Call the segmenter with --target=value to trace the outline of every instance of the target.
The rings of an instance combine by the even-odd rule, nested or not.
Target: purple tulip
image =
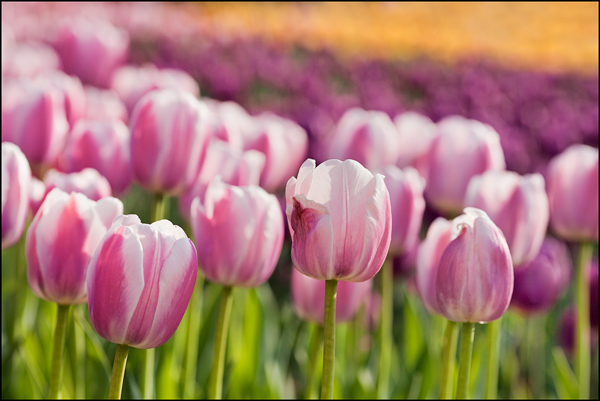
[[[598,242],[599,235],[598,224],[598,211],[599,207],[598,188],[598,176],[599,164],[598,149],[585,145],[577,144],[571,146],[550,161],[547,174],[547,189],[550,208],[550,224],[553,230],[564,239],[571,241],[585,241]]]
[[[104,177],[96,170],[92,168],[86,168],[78,172],[70,173],[63,173],[53,169],[49,170],[46,174],[43,181],[46,188],[45,192],[48,194],[54,188],[58,188],[67,193],[75,192],[79,192],[83,194],[88,198],[95,201],[105,197],[112,196],[111,186],[105,177]]]
[[[511,305],[526,313],[538,313],[548,311],[567,288],[571,279],[571,272],[573,268],[568,248],[564,243],[555,239],[548,237],[544,241],[538,254],[534,260],[529,263],[515,269],[514,282],[514,288]]]
[[[217,179],[212,181],[206,191],[204,202],[202,204],[199,198],[195,198],[191,207],[191,224],[195,240],[198,244],[200,266],[208,280],[227,286],[256,287],[263,283],[271,276],[281,253],[283,243],[284,223],[279,203],[275,196],[256,186],[239,187],[226,184]]]
[[[325,281],[311,278],[301,273],[296,269],[292,269],[291,278],[291,294],[293,307],[299,317],[307,321],[311,321],[323,325],[324,318]],[[336,313],[336,323],[342,323],[352,319],[361,305],[367,301],[370,295],[372,286],[372,279],[361,282],[351,282],[339,281],[337,288]]]
[[[2,249],[10,248],[13,245],[20,239],[24,229],[29,210],[30,198],[29,194],[32,178],[30,166],[25,156],[18,146],[9,142],[2,142]]]
[[[40,298],[60,304],[73,304],[85,302],[87,295],[85,282],[89,263],[98,245],[114,219],[122,214],[123,206],[120,200],[110,197],[106,197],[96,202],[89,199],[84,195],[76,192],[68,194],[55,187],[46,197],[28,229],[26,240],[27,274],[29,284],[33,292]]]
[[[130,143],[133,177],[146,189],[153,192],[162,192],[174,195],[179,195],[189,190],[197,178],[201,168],[210,134],[208,109],[191,94],[173,90],[156,90],[149,93],[138,102],[132,114],[130,124],[131,138]]]
[[[505,170],[505,162],[498,134],[488,125],[472,120],[457,116],[445,118],[437,124],[439,133],[432,141],[429,155],[427,185],[425,191],[426,200],[436,209],[445,213],[452,214],[459,213],[463,206],[464,196],[470,179],[474,176],[489,170]]]
[[[286,187],[286,213],[292,239],[292,250],[291,254],[294,267],[304,274],[320,280],[339,280],[356,282],[365,281],[371,278],[380,270],[390,247],[392,224],[390,197],[381,174],[373,174],[354,160],[328,160],[316,167],[315,160],[307,159],[300,168],[297,177],[290,178]]]
[[[500,318],[509,306],[513,290],[514,280],[513,266],[509,249],[502,232],[483,211],[475,208],[465,208],[464,213],[452,221],[452,239],[444,251],[440,259],[436,281],[437,302],[440,313],[449,320],[457,322],[486,323]]]
[[[160,220],[149,225],[142,224],[137,215],[122,215],[117,218],[101,240],[89,264],[87,279],[88,305],[91,324],[100,336],[113,343],[125,344],[142,349],[155,348],[165,343],[173,334],[179,325],[189,303],[196,280],[198,264],[195,246],[182,229],[167,220]]]
[[[548,200],[544,186],[544,178],[539,174],[534,174],[521,176],[517,173],[506,171],[488,171],[480,175],[475,176],[470,180],[465,197],[464,205],[482,209],[502,231],[509,245],[513,261],[513,265],[517,267],[530,262],[535,258],[539,251],[547,231],[549,216]]]
[[[437,133],[436,125],[427,117],[421,114],[414,112],[405,112],[395,117],[394,122],[397,128],[399,136],[399,142],[398,146],[399,152],[398,160],[396,164],[401,168],[409,166],[416,168],[421,176],[427,179],[428,165],[428,155],[431,144]]]

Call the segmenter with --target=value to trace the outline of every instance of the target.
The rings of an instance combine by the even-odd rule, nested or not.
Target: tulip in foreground
[[[24,228],[29,209],[30,199],[29,193],[32,179],[30,166],[25,156],[18,146],[9,142],[2,142],[2,248],[3,250],[12,246],[21,238]]]

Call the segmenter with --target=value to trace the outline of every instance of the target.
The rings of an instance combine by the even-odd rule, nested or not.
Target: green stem
[[[196,379],[196,372],[198,352],[198,339],[200,336],[200,327],[202,308],[202,290],[204,281],[204,277],[199,271],[190,303],[187,313],[188,324],[186,336],[186,342],[187,346],[184,355],[183,370],[183,389],[182,393],[184,398],[194,398]]]
[[[575,348],[575,372],[578,382],[578,393],[579,399],[589,399],[590,381],[590,367],[591,361],[590,357],[589,340],[590,325],[589,324],[589,290],[587,280],[587,270],[591,260],[592,254],[592,246],[588,243],[581,243],[579,247],[579,251],[576,269],[575,284],[575,301],[577,310]]]
[[[383,399],[388,398],[389,376],[391,361],[392,345],[393,296],[393,267],[387,259],[382,268],[380,277],[382,306],[381,311],[380,328],[379,332],[380,352],[377,388],[377,397]]]
[[[65,335],[68,313],[71,305],[57,305],[57,320],[54,337],[52,354],[52,358],[50,376],[50,388],[49,399],[58,399],[60,391],[60,386],[62,379],[63,355],[65,344]]]
[[[459,370],[456,399],[466,399],[468,391],[473,346],[475,327],[475,323],[470,323],[466,322],[462,324]]]
[[[455,367],[458,332],[458,327],[456,322],[451,321],[447,321],[446,328],[444,333],[442,353],[441,384],[440,395],[440,399],[451,399],[453,391],[453,383]]]
[[[336,317],[336,304],[337,280],[326,280],[325,300],[324,321],[324,336],[323,359],[323,374],[321,392],[321,399],[333,399],[334,380],[335,360],[335,339]]]
[[[545,366],[545,348],[544,341],[546,337],[545,328],[545,314],[538,316],[532,316],[528,318],[527,325],[527,358],[528,356],[527,372],[530,390],[532,397],[536,399],[545,398],[544,390],[545,386],[545,373],[544,369],[539,369],[539,366]]]
[[[229,323],[232,305],[232,287],[225,286],[222,291],[218,317],[215,341],[215,346],[211,376],[209,381],[208,396],[209,399],[222,399],[222,386],[224,366],[226,346]]]
[[[143,374],[141,386],[142,388],[142,399],[154,399],[154,381],[155,373],[154,375],[155,361],[155,348],[149,348],[151,349],[142,350],[142,358]]]
[[[122,388],[125,370],[128,354],[129,346],[125,344],[118,344],[116,350],[111,379],[108,399],[120,399],[121,397]]]
[[[321,344],[323,337],[323,333],[324,331],[322,325],[315,325],[316,327],[313,331],[309,346],[309,353],[308,370],[307,385],[305,399],[316,399],[317,396],[315,391],[316,387],[315,383],[317,375],[316,375],[318,363],[319,352],[321,349]]]
[[[502,318],[501,318],[489,323],[487,328],[488,350],[489,354],[487,374],[486,391],[485,399],[496,399],[497,396],[499,361],[499,354]]]
[[[168,201],[168,196],[161,193],[157,193],[154,195],[153,202],[151,212],[151,223],[162,219],[166,217],[165,210],[166,212],[166,208]]]

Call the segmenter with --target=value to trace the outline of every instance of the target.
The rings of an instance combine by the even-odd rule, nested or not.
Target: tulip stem
[[[151,213],[151,223],[162,219],[166,217],[165,213],[167,204],[168,198],[167,196],[161,193],[157,193],[154,195]]]
[[[232,287],[225,286],[222,291],[218,317],[215,341],[215,348],[213,358],[213,365],[208,390],[208,399],[222,399],[222,386],[226,346],[229,322],[231,313],[232,303]]]
[[[319,353],[324,331],[322,325],[315,325],[316,327],[313,331],[309,346],[308,372],[306,394],[305,399],[316,399],[315,387],[317,361]]]
[[[389,398],[388,390],[389,384],[389,375],[391,362],[392,346],[392,331],[393,309],[393,267],[387,259],[381,270],[381,289],[382,305],[379,335],[380,349],[380,354],[378,375],[377,388],[377,398],[384,399]]]
[[[458,333],[458,327],[456,322],[450,321],[448,319],[446,326],[443,341],[442,355],[441,380],[440,399],[451,399],[453,391],[453,383],[456,360],[456,353]]]
[[[57,305],[57,319],[53,344],[51,368],[50,375],[50,388],[49,399],[58,399],[60,391],[60,386],[62,379],[63,357],[65,342],[65,335],[68,313],[71,305]]]
[[[485,399],[496,399],[497,396],[499,361],[499,353],[502,321],[501,318],[489,323],[487,328],[488,330],[487,336],[488,342],[488,350],[489,354],[487,374],[486,390]]]
[[[151,348],[143,351],[143,374],[141,386],[142,388],[142,395],[143,399],[150,399],[154,398],[153,392],[154,388],[154,378],[155,356],[155,348]]]
[[[126,364],[129,350],[129,346],[125,344],[118,344],[116,350],[111,379],[108,399],[121,399],[122,388]]]
[[[187,313],[188,325],[186,335],[186,351],[184,355],[183,370],[183,387],[182,392],[184,398],[194,398],[195,394],[196,376],[196,370],[198,354],[198,339],[200,335],[200,326],[202,310],[202,291],[204,280],[204,276],[198,272],[196,283],[192,295],[189,308],[186,312]]]
[[[336,306],[337,280],[326,280],[324,315],[324,335],[323,358],[323,372],[321,392],[321,399],[333,399],[335,359],[335,340],[336,318]]]
[[[457,387],[456,399],[466,399],[468,391],[472,354],[475,329],[475,323],[470,323],[466,322],[462,324],[459,370],[459,373]]]
[[[577,311],[576,324],[575,353],[575,372],[578,383],[578,393],[579,399],[588,399],[590,387],[590,368],[591,362],[589,344],[589,334],[590,330],[589,317],[589,291],[587,279],[587,270],[590,264],[592,255],[592,246],[588,243],[580,243],[575,276],[575,299]]]

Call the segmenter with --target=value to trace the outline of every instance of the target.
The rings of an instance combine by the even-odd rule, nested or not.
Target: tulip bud
[[[389,192],[392,212],[392,229],[390,250],[395,255],[401,255],[414,248],[418,241],[423,215],[425,208],[425,201],[423,197],[423,190],[426,183],[415,168],[407,167],[402,170],[392,165],[386,165],[381,171],[385,178],[385,184]]]
[[[197,178],[203,161],[209,136],[209,119],[207,107],[190,94],[173,90],[156,90],[149,93],[140,100],[132,113],[130,125],[131,137],[130,143],[133,177],[146,189],[153,192],[162,192],[174,195],[179,195],[189,190]]]
[[[211,112],[210,114],[214,117],[212,130],[213,136],[228,143],[232,148],[239,149],[249,149],[255,140],[255,136],[260,132],[258,120],[249,115],[247,111],[240,105],[232,101],[219,102],[213,99],[203,99]]]
[[[56,170],[49,170],[44,179],[44,183],[46,187],[46,195],[54,188],[58,188],[67,193],[75,192],[79,192],[83,194],[88,198],[94,201],[100,200],[102,198],[112,196],[111,188],[109,182],[96,170],[91,168],[87,168],[79,172],[71,173],[63,173]]]
[[[291,282],[291,295],[294,308],[299,317],[305,320],[314,322],[323,325],[324,318],[325,281],[311,278],[301,273],[296,269],[292,269]],[[366,302],[371,292],[372,284],[372,279],[369,280],[355,283],[342,281],[338,283],[337,290],[336,313],[336,323],[342,323],[351,320],[362,303]]]
[[[598,211],[599,207],[598,188],[598,149],[585,145],[577,144],[571,146],[550,161],[547,173],[547,188],[550,210],[550,224],[553,230],[563,238],[569,241],[587,241],[598,242],[599,235],[598,224]]]
[[[130,140],[130,134],[127,126],[121,120],[106,120],[102,121],[80,120],[71,131],[67,139],[64,150],[59,159],[59,165],[61,170],[68,173],[80,171],[89,167],[94,169],[107,179],[113,192],[121,195],[129,187],[132,178],[131,173],[129,144]]]
[[[416,278],[417,288],[423,302],[430,313],[441,314],[437,304],[437,298],[436,285],[439,262],[443,253],[451,240],[452,234],[452,222],[439,216],[429,227],[425,240],[419,246],[417,257],[417,261]]]
[[[226,184],[217,179],[212,181],[206,191],[204,203],[201,203],[199,197],[193,200],[191,208],[191,224],[195,239],[198,243],[200,266],[207,278],[211,281],[227,286],[255,287],[265,282],[271,275],[276,265],[282,250],[284,226],[283,217],[277,197],[256,186],[238,187]]]
[[[198,263],[195,246],[182,229],[167,220],[160,220],[149,225],[142,224],[137,215],[122,215],[115,220],[100,242],[90,262],[87,279],[88,305],[91,324],[100,336],[113,343],[124,344],[143,349],[154,348],[163,344],[173,335],[181,321],[190,300],[196,280]]]
[[[457,322],[486,323],[500,318],[508,307],[512,296],[514,279],[513,266],[509,249],[502,232],[483,211],[475,208],[464,208],[464,214],[453,220],[452,239],[444,251],[440,259],[436,282],[437,301],[439,312],[449,320]]]
[[[84,195],[76,192],[68,194],[55,187],[46,197],[28,229],[26,238],[27,276],[30,287],[37,296],[46,300],[60,304],[73,304],[86,302],[86,277],[88,265],[97,246],[114,219],[122,214],[123,206],[120,200],[110,197],[106,197],[96,202],[89,199]]]
[[[427,117],[415,112],[405,112],[395,117],[394,122],[397,128],[399,136],[399,142],[398,146],[399,154],[397,164],[401,168],[409,166],[416,168],[421,176],[427,179],[428,165],[428,156],[432,141],[437,134],[437,126]]]
[[[470,179],[474,176],[489,170],[505,170],[505,164],[504,157],[498,134],[490,126],[474,120],[470,120],[457,116],[450,116],[437,123],[438,134],[432,141],[428,161],[427,185],[425,191],[425,197],[437,210],[450,214],[459,213],[463,206],[464,196]]]
[[[77,77],[71,76],[57,70],[49,72],[37,78],[45,80],[63,95],[66,117],[70,127],[72,128],[78,120],[84,117],[86,110],[86,96],[81,82]]]
[[[86,109],[85,118],[89,120],[98,120],[102,121],[109,120],[120,120],[127,124],[129,121],[129,115],[127,109],[115,91],[111,90],[105,90],[90,86],[85,86],[84,88],[86,99]]]
[[[292,239],[292,260],[294,265],[301,273],[320,280],[340,280],[356,282],[365,281],[373,277],[381,268],[389,249],[391,237],[391,210],[389,194],[381,174],[373,174],[354,160],[329,160],[316,167],[313,159],[307,159],[301,167],[297,177],[290,178],[286,187],[286,213]]]
[[[488,171],[480,175],[474,176],[469,183],[464,201],[465,205],[483,210],[502,231],[508,243],[513,260],[513,265],[517,267],[533,260],[539,252],[547,230],[549,216],[548,201],[545,190],[543,177],[539,174],[534,174],[521,176],[516,173],[508,171]]]
[[[2,245],[2,249],[8,248],[15,244],[20,238],[23,232],[28,214],[30,201],[29,192],[32,178],[29,164],[25,156],[18,146],[9,142],[2,142]]]
[[[511,305],[526,313],[544,312],[550,309],[568,286],[571,278],[572,265],[570,255],[567,247],[564,243],[550,237],[545,239],[539,252],[535,259],[529,263],[515,269],[514,282],[514,288]]]
[[[367,111],[360,108],[350,108],[341,118],[334,129],[330,134],[328,144],[325,145],[325,159],[354,159],[371,171],[375,171],[387,164],[395,164],[398,158],[398,133],[396,127],[387,114],[379,111]]]
[[[14,78],[33,78],[49,71],[58,70],[61,66],[60,58],[56,52],[50,47],[42,43],[36,42],[30,42],[28,43],[20,43],[10,50],[8,56],[3,54],[2,58],[3,66],[3,78],[7,77]],[[4,39],[4,30],[2,34]]]

